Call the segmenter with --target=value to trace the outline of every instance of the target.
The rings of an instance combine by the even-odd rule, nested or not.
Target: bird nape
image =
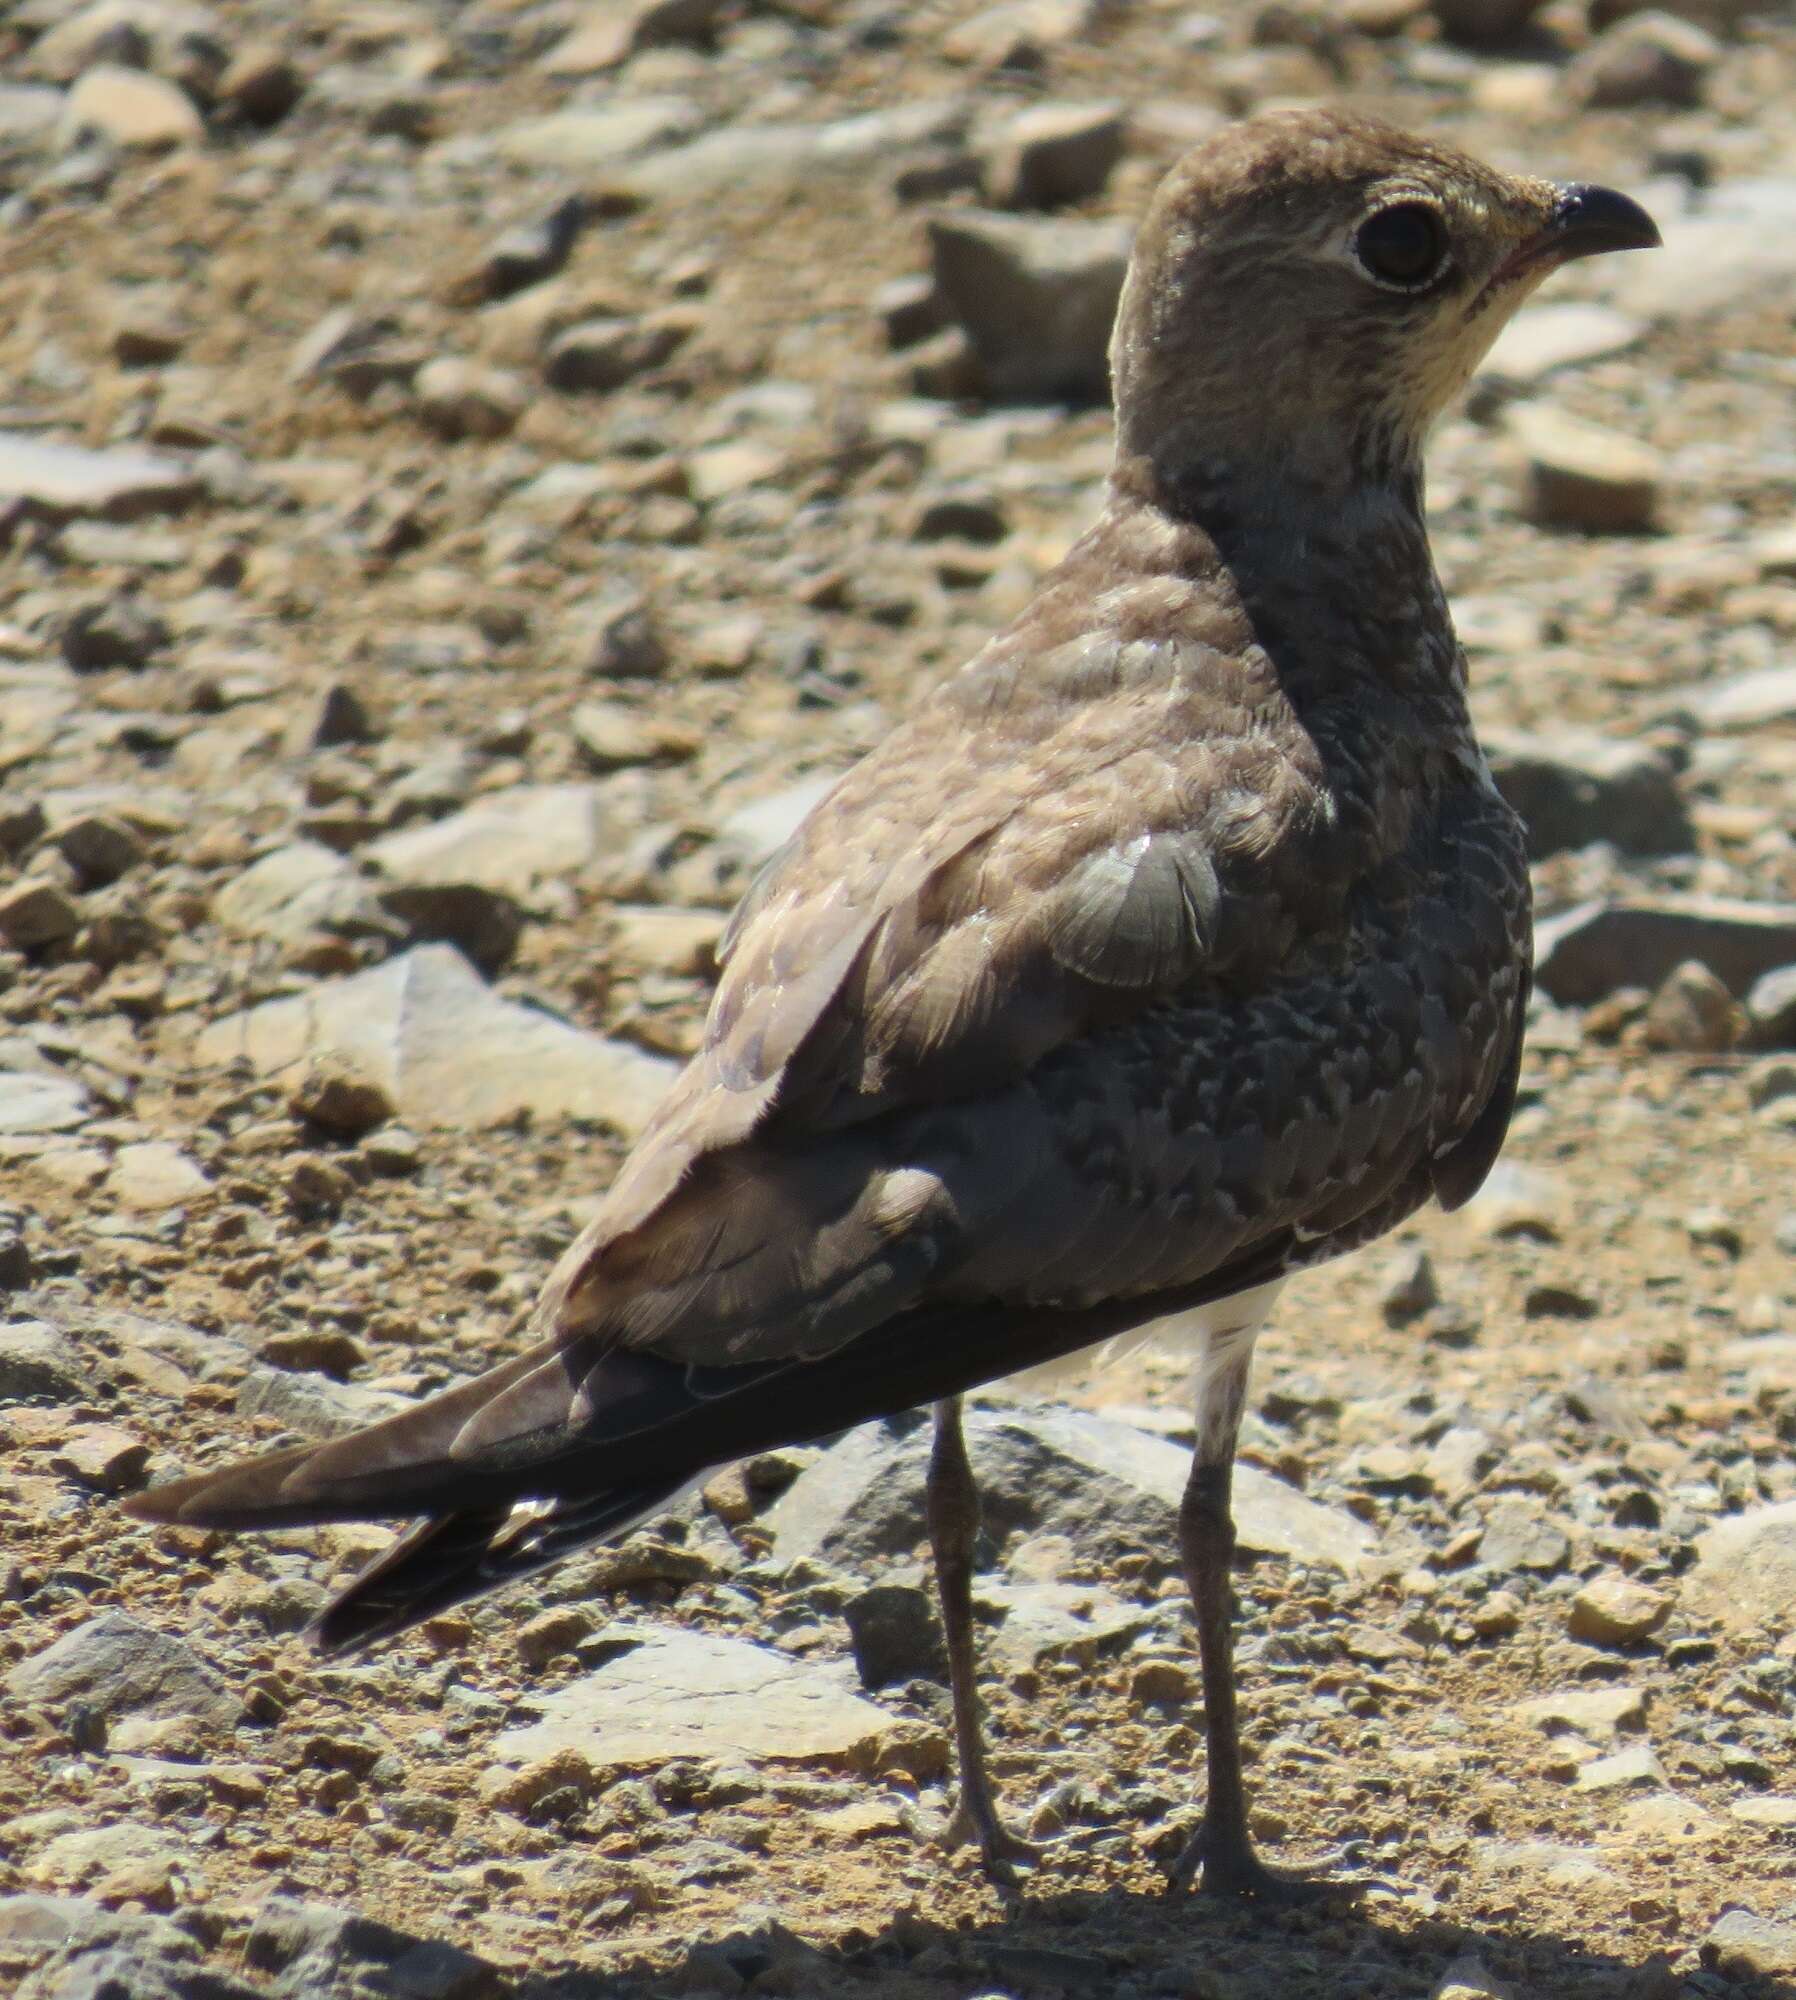
[[[241,1529],[390,1516],[418,1523],[322,1615],[325,1646],[361,1645],[633,1525],[717,1464],[927,1401],[936,1407],[926,1501],[950,1659],[961,1802],[944,1834],[971,1837],[999,1881],[1031,1850],[1004,1827],[986,1769],[978,1714],[970,1591],[978,1502],[959,1421],[961,1392],[1177,1311],[1197,1346],[1197,1441],[1179,1525],[1205,1683],[1206,1805],[1173,1882],[1276,1903],[1327,1889],[1265,1868],[1248,1839],[1232,1671],[1230,1478],[1255,1332],[1285,1276],[1362,1244],[1433,1199],[1451,1208],[1475,1191],[1501,1145],[1513,1100],[1530,971],[1530,888],[1520,827],[1493,787],[1466,710],[1465,670],[1424,534],[1419,456],[1430,425],[1534,286],[1569,259],[1658,242],[1649,217],[1619,193],[1502,174],[1452,151],[1341,111],[1282,111],[1224,130],[1169,172],[1140,227],[1112,342],[1117,448],[1102,513],[1019,616],[835,786],[758,876],[731,923],[703,1043],[539,1299],[527,1352],[363,1432],[175,1480],[129,1503],[138,1518]]]

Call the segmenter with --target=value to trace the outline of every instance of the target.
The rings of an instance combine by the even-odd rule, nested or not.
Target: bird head
[[[1501,173],[1463,154],[1350,112],[1305,109],[1270,113],[1228,128],[1187,155],[1162,182],[1137,237],[1111,348],[1120,454],[1137,458],[1163,497],[1176,501],[1181,487],[1234,489],[1258,481],[1328,493],[1415,478],[1428,428],[1470,377],[1511,314],[1554,269],[1581,256],[1660,243],[1653,220],[1631,199],[1609,189]]]

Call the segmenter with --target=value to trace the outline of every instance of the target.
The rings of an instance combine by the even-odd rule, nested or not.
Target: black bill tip
[[[1556,263],[1615,251],[1660,248],[1662,240],[1657,224],[1642,206],[1629,197],[1608,187],[1573,183],[1560,188],[1549,225],[1538,240],[1538,253]]]

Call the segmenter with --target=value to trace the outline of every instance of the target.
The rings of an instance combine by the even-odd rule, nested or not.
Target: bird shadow
[[[1796,1981],[1773,1977],[1690,1986],[1647,1941],[1625,1955],[1595,1949],[1524,1912],[1510,1922],[1484,1923],[1417,1915],[1386,1900],[1325,1909],[1263,1911],[1129,1887],[1031,1893],[971,1922],[909,1912],[825,1946],[811,1944],[772,1918],[754,1928],[693,1942],[678,1962],[545,1978],[520,1988],[517,2000],[659,2000],[659,1995],[764,1994],[850,2000],[1052,2000],[1092,1995],[1174,2000],[1429,2000],[1444,1989],[1472,1995],[1529,1995],[1531,2000],[1693,2000],[1696,1993],[1725,1993],[1733,2000],[1796,2000]]]

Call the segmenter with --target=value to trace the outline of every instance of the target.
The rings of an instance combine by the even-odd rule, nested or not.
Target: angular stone
[[[568,725],[587,765],[600,774],[634,766],[675,764],[696,756],[701,740],[695,730],[611,702],[585,702],[576,707]]]
[[[1690,896],[1671,896],[1649,900],[1591,901],[1536,924],[1536,978],[1543,991],[1560,1005],[1588,1005],[1623,986],[1658,986],[1675,967],[1694,958],[1707,966],[1735,994],[1743,993],[1760,975],[1796,961],[1796,906]]]
[[[14,950],[27,952],[67,941],[80,927],[80,912],[69,896],[54,882],[38,878],[25,878],[0,891],[0,943]]]
[[[1114,103],[1056,102],[1033,105],[1008,117],[981,145],[986,197],[999,208],[1051,209],[1084,201],[1102,193],[1125,148],[1126,121],[1120,106]]]
[[[1623,1577],[1606,1575],[1590,1580],[1573,1599],[1566,1626],[1571,1638],[1606,1647],[1637,1645],[1662,1627],[1671,1610],[1671,1600],[1663,1593]]]
[[[1657,452],[1635,439],[1574,418],[1546,405],[1525,405],[1511,415],[1510,432],[1522,449],[1526,468],[1525,510],[1537,523],[1598,533],[1638,533],[1656,524],[1662,466]]]
[[[78,517],[128,523],[151,515],[184,512],[202,493],[201,481],[179,460],[127,447],[93,449],[0,431],[0,528],[19,513],[54,523]]]
[[[1480,1563],[1503,1574],[1518,1569],[1549,1575],[1565,1565],[1570,1548],[1564,1532],[1547,1516],[1540,1501],[1507,1494],[1495,1500],[1486,1515],[1478,1555]]]
[[[38,1320],[17,1320],[0,1326],[0,1405],[35,1401],[51,1403],[86,1400],[91,1394],[91,1382],[77,1346],[59,1328]]]
[[[1616,1730],[1639,1730],[1646,1725],[1646,1694],[1639,1688],[1562,1688],[1558,1694],[1538,1694],[1525,1702],[1516,1702],[1516,1717],[1548,1737],[1569,1734],[1597,1744],[1613,1743]]]
[[[1661,1791],[1667,1784],[1666,1773],[1650,1744],[1642,1742],[1630,1745],[1581,1766],[1574,1781],[1574,1789],[1581,1792],[1608,1791],[1645,1786]]]
[[[1030,1405],[1011,1410],[972,1410],[965,1422],[986,1523],[996,1534],[1052,1530],[1091,1548],[1171,1547],[1190,1461],[1187,1450],[1122,1423],[1071,1409]],[[906,1430],[890,1421],[854,1430],[799,1477],[761,1520],[782,1559],[807,1554],[853,1566],[914,1548],[925,1535],[921,1487],[930,1444],[926,1428]],[[1323,1507],[1249,1464],[1237,1465],[1233,1510],[1242,1547],[1354,1573],[1376,1545],[1372,1531],[1350,1516]]]
[[[1766,1919],[1749,1910],[1736,1908],[1726,1911],[1711,1928],[1701,1947],[1704,1962],[1730,1977],[1771,1978],[1796,1974],[1796,1924]]]
[[[988,395],[1029,400],[1100,399],[1108,390],[1108,343],[1133,235],[1128,225],[1113,221],[1047,220],[969,211],[935,216],[927,227],[936,296],[969,340]]]
[[[323,983],[304,996],[277,999],[209,1026],[197,1038],[195,1053],[201,1062],[222,1064],[242,1057],[262,1076],[285,1073],[314,1056],[337,1055],[359,1067],[387,1092],[403,1117],[420,1126],[474,1128],[506,1122],[525,1112],[547,1119],[580,1118],[608,1124],[631,1138],[641,1130],[675,1074],[676,1065],[638,1049],[570,1026],[545,1011],[503,999],[488,988],[464,958],[450,946],[425,944],[353,978]]]
[[[59,1711],[78,1703],[106,1720],[126,1715],[195,1715],[210,1725],[229,1726],[241,1715],[241,1703],[217,1672],[186,1642],[139,1622],[122,1611],[110,1610],[86,1622],[9,1670],[3,1684],[11,1696]]]
[[[1499,790],[1524,821],[1531,860],[1607,840],[1625,854],[1653,856],[1694,851],[1695,835],[1669,762],[1652,746],[1567,727],[1547,735],[1500,729],[1484,731],[1482,738]]]
[[[387,877],[408,883],[472,883],[526,900],[539,883],[573,875],[609,850],[615,837],[608,820],[603,789],[591,783],[518,787],[490,794],[460,812],[382,837],[362,850],[363,858]]]
[[[1750,1631],[1784,1615],[1796,1597],[1796,1499],[1753,1508],[1720,1522],[1697,1539],[1695,1563],[1684,1579],[1681,1596],[1684,1610],[1693,1618],[1718,1620],[1728,1631]]]
[[[913,1584],[874,1584],[848,1600],[843,1609],[861,1686],[869,1690],[917,1678],[947,1680],[947,1655],[939,1616],[930,1592]]]
[[[396,928],[381,912],[373,887],[362,879],[354,863],[318,842],[298,841],[270,851],[242,871],[214,896],[213,914],[226,929],[249,937],[265,937],[294,946],[319,930],[347,938],[393,937]]]
[[[541,1720],[502,1734],[492,1747],[496,1766],[482,1790],[502,1789],[515,1769],[566,1754],[596,1776],[657,1767],[682,1756],[869,1770],[885,1744],[904,1724],[848,1689],[843,1670],[809,1665],[745,1640],[678,1628],[613,1628],[625,1648],[592,1672],[536,1701]]]
[[[372,1992],[407,2000],[503,2000],[514,1988],[493,1964],[446,1940],[423,1939],[360,1913],[277,1894],[263,1900],[243,1949],[244,1964],[254,1972],[280,1975],[277,1991],[296,2000]]]
[[[109,886],[145,857],[146,849],[142,836],[122,818],[102,813],[82,813],[58,826],[50,839],[77,874],[84,889]]]
[[[982,1637],[982,1653],[1001,1669],[1014,1674],[1034,1671],[1057,1660],[1087,1664],[1122,1651],[1152,1623],[1152,1612],[1099,1587],[1044,1579],[986,1579],[976,1584],[975,1597],[982,1614],[995,1609],[1001,1614],[996,1630]]]

